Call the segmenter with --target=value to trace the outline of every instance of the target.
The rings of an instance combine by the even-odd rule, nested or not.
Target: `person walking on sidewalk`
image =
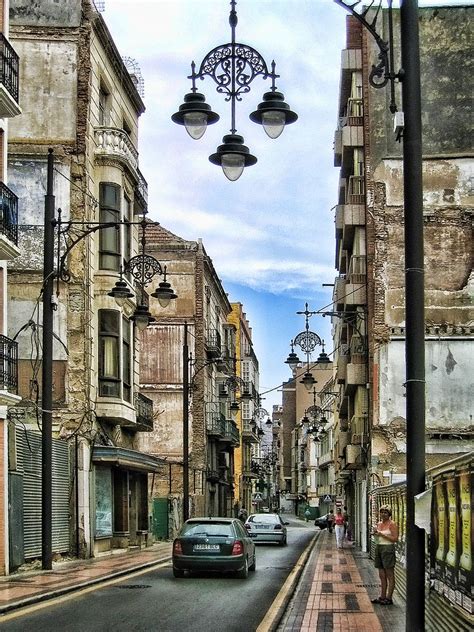
[[[327,517],[327,524],[328,532],[331,533],[332,533],[334,522],[334,515],[333,510],[330,510],[330,511]]]
[[[336,514],[334,520],[335,527],[336,543],[337,549],[343,549],[343,544],[345,528],[345,520],[340,507],[337,507]]]
[[[395,557],[395,544],[398,540],[398,526],[391,519],[392,514],[391,509],[388,505],[383,505],[380,509],[380,520],[377,524],[373,532],[376,542],[374,565],[378,569],[381,586],[380,596],[372,600],[372,603],[383,605],[393,605],[392,597],[395,586],[395,576],[394,571],[396,558]]]

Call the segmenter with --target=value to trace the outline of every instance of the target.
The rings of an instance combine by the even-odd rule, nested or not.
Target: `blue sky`
[[[304,328],[304,318],[295,314],[307,301],[313,311],[331,304],[332,288],[323,288],[321,284],[334,282],[334,209],[337,199],[338,170],[333,165],[333,141],[336,128],[341,49],[345,47],[345,21],[348,13],[330,0],[237,0],[237,41],[257,49],[269,66],[274,58],[278,75],[277,86],[299,118],[276,141],[268,138],[262,128],[247,119],[271,84],[257,76],[249,92],[237,106],[237,130],[259,162],[245,170],[238,182],[227,181],[220,168],[211,164],[208,159],[230,129],[230,108],[209,77],[198,84],[208,103],[222,118],[198,141],[192,140],[182,128],[169,120],[191,87],[188,77],[193,59],[198,66],[205,55],[216,46],[230,42],[229,0],[106,0],[103,15],[121,54],[135,59],[144,78],[146,112],[140,120],[140,167],[149,185],[149,216],[179,236],[193,241],[201,237],[231,300],[242,302],[254,333],[254,345],[260,362],[262,391],[274,388],[289,377],[289,369],[283,363],[289,352],[289,340]],[[327,341],[327,352],[332,350],[329,319],[316,316],[311,319],[311,328]],[[277,389],[266,396],[265,407],[282,402]]]

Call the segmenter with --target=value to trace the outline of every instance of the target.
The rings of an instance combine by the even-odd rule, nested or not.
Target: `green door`
[[[152,528],[154,539],[168,539],[169,534],[168,527],[168,498],[153,498],[153,513]]]

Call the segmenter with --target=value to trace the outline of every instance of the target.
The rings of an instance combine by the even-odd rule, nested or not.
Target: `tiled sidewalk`
[[[370,599],[378,595],[378,574],[373,567],[373,563],[367,556],[348,544],[341,550],[336,549],[334,535],[324,531],[320,535],[293,597],[278,628],[280,632],[399,632],[405,631],[405,614],[403,602],[395,596],[395,604],[391,606],[373,605]]]
[[[126,552],[120,554],[104,556],[87,560],[77,560],[69,562],[54,563],[52,571],[37,571],[17,573],[9,576],[0,578],[0,614],[40,601],[61,595],[109,579],[130,573],[135,570],[152,566],[160,561],[169,560],[171,556],[171,542],[156,543],[148,549]]]

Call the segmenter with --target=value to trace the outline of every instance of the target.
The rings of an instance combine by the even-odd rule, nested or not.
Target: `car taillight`
[[[280,530],[282,529],[282,525],[280,524],[276,524],[274,528],[276,530]]]
[[[231,555],[242,555],[244,550],[242,541],[236,540],[233,545],[232,551]]]
[[[176,555],[182,555],[183,553],[181,542],[178,540],[176,540],[173,545],[173,554]]]

